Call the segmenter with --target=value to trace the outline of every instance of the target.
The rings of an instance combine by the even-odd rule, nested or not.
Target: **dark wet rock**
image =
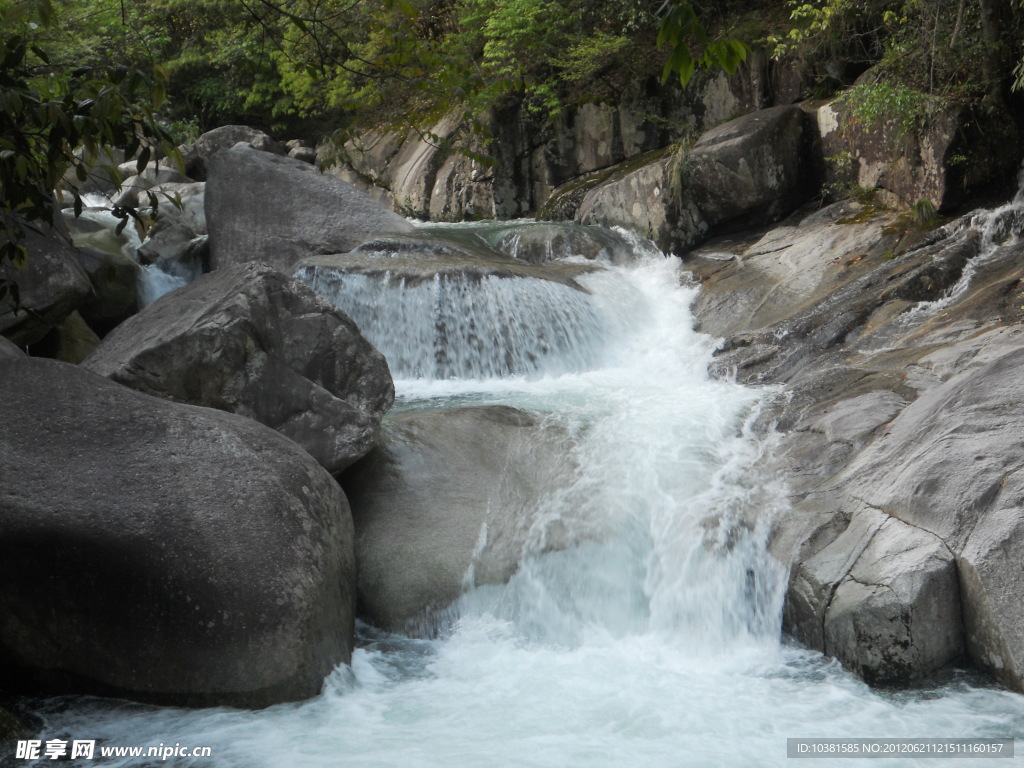
[[[28,230],[23,242],[28,254],[27,267],[21,271],[8,266],[3,276],[13,281],[20,293],[20,308],[17,312],[7,300],[0,300],[0,333],[19,346],[30,345],[38,341],[80,305],[92,291],[90,281],[78,258],[67,230],[58,214],[58,226],[44,235]]]
[[[83,318],[101,333],[105,333],[138,311],[139,306],[138,283],[140,276],[140,266],[120,250],[101,251],[90,247],[79,247],[76,252],[92,286],[92,293],[81,306],[79,311]]]
[[[46,357],[77,365],[87,358],[99,345],[100,339],[77,311],[72,313],[59,324],[50,330],[44,338],[32,345],[32,356]]]
[[[322,254],[346,252],[375,237],[387,234],[412,232],[413,226],[396,214],[382,208],[363,193],[342,181],[298,160],[239,146],[216,154],[211,161],[206,193],[206,209],[211,265],[214,270],[251,261],[264,262],[286,271],[300,259]]]
[[[0,655],[5,689],[55,693],[94,693],[168,704],[256,707],[315,696],[334,665],[349,661],[353,641],[354,577],[350,518],[344,496],[331,476],[294,443],[248,418],[144,395],[78,367],[26,357],[0,365],[0,394],[5,404],[5,427],[0,434],[0,585]]]
[[[565,432],[526,413],[504,405],[396,415],[386,419],[380,446],[341,477],[355,518],[360,612],[375,624],[389,630],[419,635],[436,632],[453,602],[471,586],[504,583],[510,578],[524,549],[545,540],[550,547],[557,533],[534,528],[539,498],[571,470],[570,446]]]
[[[307,286],[263,265],[249,264],[216,271],[158,300],[113,331],[85,364],[89,369],[148,394],[244,415],[269,426],[298,443],[331,472],[339,472],[369,450],[375,441],[381,417],[393,401],[394,392],[387,364],[346,315],[320,299]]]
[[[4,337],[0,335],[0,360],[23,357],[25,353],[17,346]]]

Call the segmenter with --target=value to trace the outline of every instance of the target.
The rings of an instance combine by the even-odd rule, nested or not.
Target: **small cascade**
[[[82,196],[84,206],[80,216],[76,218],[67,209],[65,213],[72,235],[73,244],[80,247],[90,247],[103,252],[122,256],[138,263],[138,250],[144,244],[135,228],[130,224],[118,232],[117,228],[123,222],[111,213],[109,199],[103,195],[90,193]],[[157,266],[140,264],[137,283],[139,309],[144,308],[163,295],[190,282],[200,275],[201,270],[194,270],[188,273],[175,274],[161,269]]]
[[[554,375],[591,368],[599,359],[604,332],[589,294],[560,283],[538,279],[447,274],[420,281],[393,277],[349,274],[323,267],[302,268],[296,275],[348,314],[371,342],[385,355],[396,378],[454,379],[478,379],[514,376]]]
[[[998,254],[1001,248],[1018,243],[1024,233],[1024,168],[1018,178],[1018,189],[1013,199],[999,207],[975,211],[948,224],[938,230],[939,240],[949,239],[967,230],[972,230],[980,234],[980,239],[977,254],[968,261],[959,279],[946,292],[944,296],[936,301],[922,303],[912,311],[931,314],[948,306],[966,293],[979,267]]]

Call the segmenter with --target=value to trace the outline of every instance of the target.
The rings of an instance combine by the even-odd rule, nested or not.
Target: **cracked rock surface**
[[[907,684],[952,663],[973,662],[1013,689],[1024,690],[1024,506],[1024,265],[1012,210],[982,212],[928,232],[915,231],[893,214],[843,203],[766,232],[707,245],[683,261],[703,286],[695,310],[701,330],[723,337],[716,368],[748,383],[785,384],[784,393],[764,422],[784,433],[771,465],[788,479],[792,508],[777,521],[772,552],[791,565],[783,627],[811,647],[831,655],[871,684]]]

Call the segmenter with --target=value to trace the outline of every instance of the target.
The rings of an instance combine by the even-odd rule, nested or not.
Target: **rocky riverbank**
[[[873,684],[906,684],[951,663],[974,663],[1013,689],[1024,690],[1022,615],[1016,597],[1020,591],[1021,525],[1020,364],[1024,314],[1019,204],[978,211],[924,233],[908,217],[849,202],[785,221],[783,225],[743,240],[710,244],[685,258],[702,289],[694,310],[701,329],[724,340],[717,357],[718,372],[745,382],[784,386],[769,418],[783,435],[772,463],[789,484],[793,509],[779,520],[772,551],[791,566],[784,627],[803,642],[832,656]]]

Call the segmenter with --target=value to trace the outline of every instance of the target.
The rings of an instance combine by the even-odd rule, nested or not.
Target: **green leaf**
[[[302,19],[296,15],[289,13],[285,13],[285,15],[294,26],[304,33],[308,34],[309,32],[308,28],[303,19]]]
[[[11,257],[12,264],[19,270],[24,270],[28,264],[28,253],[26,247],[20,243],[15,245],[13,254]]]
[[[136,165],[136,172],[141,175],[148,164],[151,154],[151,150],[149,146],[146,146],[141,149]]]

